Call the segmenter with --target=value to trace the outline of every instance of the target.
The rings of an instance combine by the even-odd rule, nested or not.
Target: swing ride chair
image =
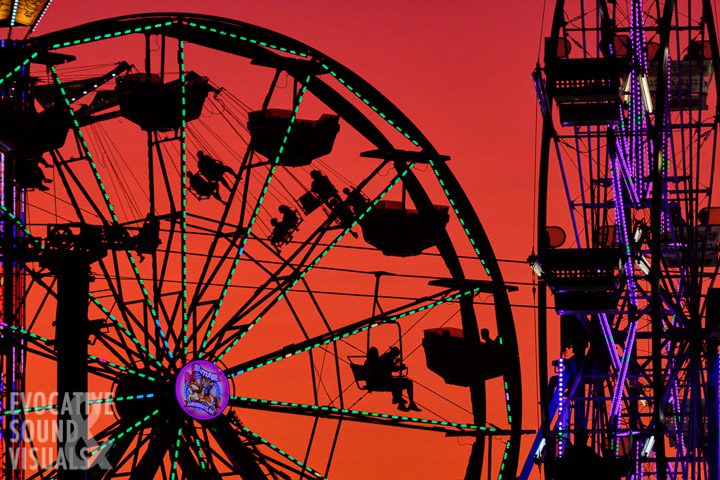
[[[270,242],[278,249],[291,242],[293,236],[298,230],[300,226],[300,217],[298,214],[297,210],[291,209],[294,214],[296,219],[290,227],[285,226],[281,220],[272,231],[270,235]]]

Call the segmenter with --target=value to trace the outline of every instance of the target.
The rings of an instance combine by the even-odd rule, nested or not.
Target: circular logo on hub
[[[182,409],[189,415],[198,420],[207,420],[217,417],[224,410],[228,403],[230,394],[229,383],[227,378],[221,370],[213,363],[203,360],[196,360],[187,364],[180,370],[176,382],[175,390],[177,399]]]

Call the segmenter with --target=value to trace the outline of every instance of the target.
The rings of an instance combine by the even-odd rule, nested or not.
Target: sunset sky
[[[38,30],[38,35],[99,19],[144,12],[188,12],[217,15],[258,25],[295,38],[341,62],[384,94],[414,122],[442,154],[452,156],[451,167],[460,180],[489,235],[498,258],[518,261],[526,259],[533,249],[534,173],[539,120],[530,75],[537,61],[542,28],[542,2],[466,1],[438,2],[434,0],[402,1],[370,0],[361,2],[293,1],[262,1],[248,2],[228,0],[126,1],[55,0]],[[364,454],[362,442],[357,442],[338,454],[338,471],[346,464],[367,465],[368,473],[359,472],[330,478],[458,478],[465,466],[466,456],[445,457],[441,445],[432,452],[413,442],[423,442],[421,435],[393,438],[398,452],[410,455],[377,459]],[[536,400],[534,323],[529,267],[502,261],[501,267],[507,281],[521,283],[519,292],[512,294],[516,327],[519,332],[525,394],[524,428],[536,429]],[[429,463],[426,457],[435,453],[437,460]],[[373,442],[372,437],[360,436],[363,442]],[[502,411],[502,404],[490,407]],[[108,58],[108,64],[120,58]]]

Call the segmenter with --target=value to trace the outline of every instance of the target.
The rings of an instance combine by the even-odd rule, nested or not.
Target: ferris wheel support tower
[[[540,376],[542,387],[542,438],[548,449],[531,452],[534,459],[547,465],[548,478],[565,479],[590,469],[601,478],[718,479],[717,292],[720,215],[715,195],[718,113],[718,46],[712,6],[709,1],[599,2],[593,10],[583,2],[556,1],[552,27],[545,44],[544,64],[533,76],[543,121],[538,192],[538,244],[531,262],[539,278]],[[549,372],[548,333],[554,324],[560,331],[560,351],[553,361],[555,376]],[[581,451],[594,459],[597,469],[577,462]],[[550,209],[556,197],[564,197],[568,208]]]

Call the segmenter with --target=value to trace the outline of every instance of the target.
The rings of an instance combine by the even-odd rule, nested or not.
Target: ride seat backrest
[[[351,362],[350,363],[351,370],[356,384],[361,390],[367,390],[367,379],[365,374],[364,365]]]
[[[364,366],[360,364],[351,363],[351,368],[355,379],[361,381],[365,381],[366,377],[365,373]]]
[[[391,391],[391,385],[384,382],[377,384],[368,385],[368,379],[365,372],[364,361],[365,357],[352,357],[355,358],[362,358],[364,363],[355,363],[351,358],[350,363],[351,370],[356,384],[359,389],[373,392]],[[407,376],[407,368],[405,368],[399,372],[393,372],[393,377],[403,377]]]

